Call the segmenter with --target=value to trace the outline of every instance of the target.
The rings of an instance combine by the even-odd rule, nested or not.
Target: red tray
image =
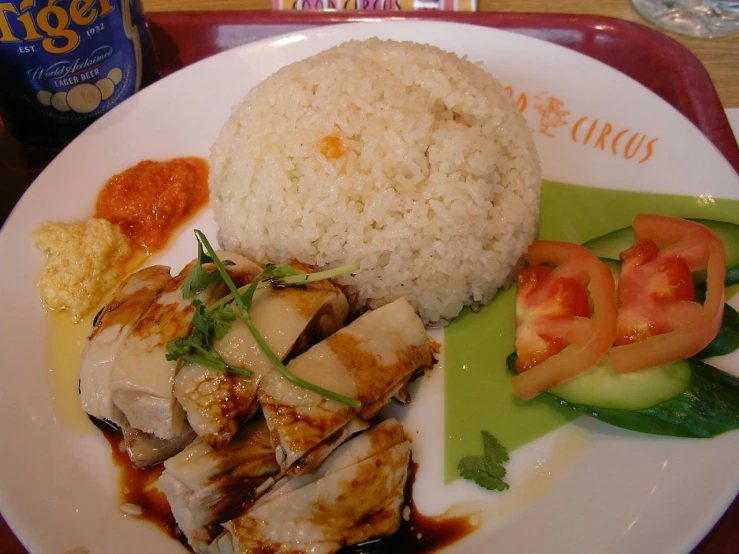
[[[311,13],[242,11],[238,12],[208,12],[152,13],[148,18],[163,74],[167,74],[223,50],[265,38],[313,26],[369,20],[435,20],[459,22],[504,29],[552,42],[593,57],[639,81],[687,116],[716,146],[739,173],[739,149],[709,76],[695,56],[678,43],[662,34],[640,25],[611,18],[592,16],[541,14],[424,12],[393,13],[386,15],[376,12],[355,12]],[[10,138],[0,125],[0,221],[4,221],[14,204],[49,159],[42,153],[22,148]],[[692,554],[725,554],[739,552],[739,499],[737,499],[714,528]],[[0,552],[4,554],[27,554],[23,549],[0,517]]]

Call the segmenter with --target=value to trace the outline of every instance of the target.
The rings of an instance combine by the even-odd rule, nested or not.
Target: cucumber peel
[[[725,304],[724,309],[721,326],[715,338],[700,352],[695,357],[702,360],[710,357],[726,355],[731,353],[739,348],[739,313],[730,304]]]
[[[709,228],[721,239],[724,245],[726,257],[726,266],[725,283],[726,287],[739,283],[739,225],[722,221],[686,218]],[[591,239],[583,244],[590,252],[600,258],[614,260],[619,260],[619,254],[632,246],[635,241],[631,227],[625,227]],[[693,275],[696,283],[705,282],[705,272],[699,272]]]
[[[569,403],[560,399],[561,405],[621,428],[649,434],[691,438],[710,438],[732,430],[739,429],[739,379],[698,360],[690,359],[691,373],[690,386],[682,394],[652,407],[636,411],[594,407],[586,405]]]
[[[680,361],[625,374],[617,374],[607,362],[601,361],[589,370],[552,388],[548,392],[554,396],[571,404],[586,404],[592,407],[609,408],[634,411],[651,407],[683,393],[690,386],[691,370],[686,362]]]
[[[708,438],[739,428],[739,378],[700,361],[706,358],[725,355],[739,349],[739,312],[725,303],[721,328],[712,342],[693,358],[629,374],[617,375],[605,360],[582,374],[561,384],[546,392],[562,406],[625,429],[650,434],[681,437]],[[621,265],[618,255],[635,244],[632,228],[626,227],[590,240],[583,245],[609,268],[617,282],[620,275]],[[739,284],[739,226],[728,222],[700,219],[690,219],[713,230],[724,243],[726,254],[725,286]],[[705,271],[693,273],[697,301],[702,301],[705,293]],[[506,359],[509,370],[515,373],[515,351]]]
[[[739,428],[739,379],[700,361],[695,359],[688,359],[683,362],[689,371],[689,382],[687,388],[679,394],[649,407],[636,410],[610,407],[594,406],[588,403],[567,401],[552,392],[544,393],[554,397],[560,405],[600,420],[616,427],[648,434],[680,437],[701,438],[708,438]],[[515,362],[516,356],[515,352],[507,357],[507,364],[510,370],[515,373]]]

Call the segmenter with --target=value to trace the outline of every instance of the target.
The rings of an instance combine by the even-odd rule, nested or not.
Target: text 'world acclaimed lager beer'
[[[5,3],[0,0],[0,116],[10,132],[20,141],[30,145],[48,148],[60,148],[64,146],[96,119],[156,78],[156,62],[139,0],[13,0]]]

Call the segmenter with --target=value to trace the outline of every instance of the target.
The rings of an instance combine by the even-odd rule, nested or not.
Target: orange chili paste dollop
[[[98,194],[95,211],[95,218],[103,218],[120,226],[133,243],[150,253],[162,249],[176,228],[208,201],[208,188],[207,184],[208,168],[206,161],[200,158],[188,157],[159,162],[146,160],[111,178]]]

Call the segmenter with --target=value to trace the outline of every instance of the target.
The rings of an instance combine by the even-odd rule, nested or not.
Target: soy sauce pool
[[[99,419],[90,416],[90,419],[103,434],[110,445],[113,463],[119,470],[119,493],[122,506],[139,506],[142,510],[142,514],[135,516],[157,526],[168,535],[189,548],[185,537],[179,531],[166,498],[156,487],[156,482],[164,470],[163,464],[158,464],[147,468],[139,469],[133,466],[125,450],[123,438],[118,429]]]
[[[338,554],[428,554],[439,550],[456,542],[475,530],[477,526],[470,523],[470,516],[463,516],[443,518],[436,518],[425,516],[418,511],[412,496],[413,486],[418,466],[415,462],[411,462],[407,484],[406,503],[401,511],[403,515],[400,528],[394,535],[365,542],[359,545],[342,548]]]
[[[338,554],[429,554],[450,545],[466,536],[478,527],[470,522],[470,516],[435,518],[425,516],[418,511],[411,494],[418,466],[415,462],[411,462],[407,484],[406,503],[403,508],[400,529],[392,536],[377,539],[353,546],[342,548]],[[106,423],[95,418],[90,418],[103,434],[110,445],[113,463],[119,470],[119,488],[121,504],[141,507],[143,512],[137,517],[153,524],[189,549],[186,538],[180,533],[165,496],[156,488],[156,482],[165,467],[161,464],[142,469],[135,468],[131,463],[123,445],[123,438],[118,430]]]

